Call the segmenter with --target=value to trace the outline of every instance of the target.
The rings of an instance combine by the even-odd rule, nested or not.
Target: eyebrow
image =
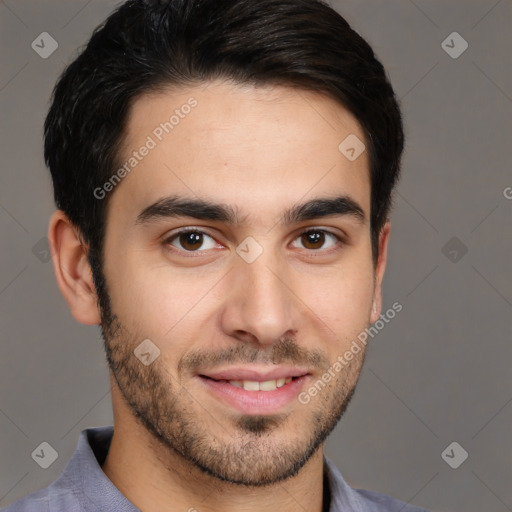
[[[241,224],[246,221],[247,216],[242,217],[238,208],[221,203],[217,203],[201,199],[194,199],[176,195],[162,198],[142,210],[137,217],[135,224],[147,224],[163,219],[181,217],[189,217],[201,220],[218,221],[233,225]],[[322,217],[345,216],[351,217],[362,225],[366,220],[363,208],[353,199],[345,195],[331,198],[316,198],[301,204],[294,205],[283,212],[279,220],[280,224],[289,225]]]

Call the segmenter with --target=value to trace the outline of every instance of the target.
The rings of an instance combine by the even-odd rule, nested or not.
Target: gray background
[[[512,482],[511,259],[511,200],[505,196],[512,185],[511,161],[512,107],[511,39],[512,5],[511,1],[342,0],[331,3],[370,43],[386,67],[403,106],[407,137],[403,174],[395,202],[389,264],[385,281],[385,310],[398,300],[404,308],[372,341],[363,374],[349,410],[327,443],[327,452],[352,485],[384,492],[436,511],[497,512],[512,510]],[[1,124],[0,230],[2,247],[0,265],[0,507],[54,481],[70,457],[81,429],[112,423],[108,375],[98,328],[81,326],[73,320],[55,282],[44,239],[53,206],[51,184],[42,156],[42,126],[52,88],[63,67],[116,4],[112,1],[7,1],[0,1],[1,37],[0,99],[2,115]],[[48,469],[39,468],[30,455],[43,440],[51,444],[60,455]],[[58,50],[44,60],[30,46],[39,34],[47,31],[58,41]],[[454,60],[440,45],[455,30],[469,43],[467,50]],[[455,440],[470,456],[455,470],[440,455]],[[461,448],[449,453],[453,462],[460,460]],[[459,41],[447,39],[454,52],[461,48]]]

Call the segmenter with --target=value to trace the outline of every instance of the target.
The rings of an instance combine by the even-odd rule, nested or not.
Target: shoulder
[[[372,491],[361,489],[353,489],[354,492],[358,494],[360,502],[363,505],[362,510],[365,512],[429,512],[426,510],[384,494]]]
[[[2,510],[2,512],[49,512],[49,505],[48,488],[47,488],[34,492],[11,504]]]
[[[339,512],[347,510],[354,512],[428,512],[427,510],[414,506],[403,501],[378,492],[354,488],[349,485],[344,479],[341,473],[331,460],[325,456],[324,463],[325,472],[330,490],[331,501],[329,512]]]
[[[0,511],[3,512],[78,512],[86,509],[72,490],[60,489],[54,485],[50,485],[49,487],[32,493],[13,503]]]

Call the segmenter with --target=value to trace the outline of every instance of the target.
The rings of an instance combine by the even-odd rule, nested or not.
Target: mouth
[[[215,373],[201,374],[197,376],[207,392],[224,405],[237,410],[246,414],[268,414],[280,412],[287,406],[291,404],[311,377],[311,373],[297,369],[277,369],[270,372],[258,372],[244,369]]]

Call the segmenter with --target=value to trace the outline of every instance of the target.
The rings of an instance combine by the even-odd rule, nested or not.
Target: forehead
[[[324,95],[281,86],[269,87],[239,86],[218,82],[182,89],[170,89],[141,96],[132,103],[118,160],[128,170],[110,198],[112,208],[129,207],[133,215],[159,198],[172,195],[195,197],[234,205],[243,215],[254,215],[311,197],[338,194],[357,196],[357,201],[368,214],[370,189],[368,156],[365,150],[355,159],[347,158],[347,142],[358,152],[364,147],[364,132],[354,116],[334,100]]]

